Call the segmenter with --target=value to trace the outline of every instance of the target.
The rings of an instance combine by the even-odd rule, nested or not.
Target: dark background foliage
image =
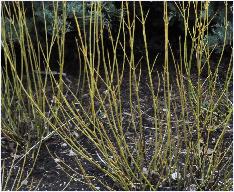
[[[159,54],[159,60],[163,59],[164,43],[163,2],[142,2],[143,11],[145,14],[149,11],[146,23],[146,32],[148,43],[149,57],[152,62],[157,54]],[[76,43],[77,35],[76,27],[73,14],[73,10],[82,25],[82,17],[84,12],[86,16],[89,16],[91,12],[91,2],[67,2],[66,8],[68,16],[66,22],[66,36],[65,71],[70,72],[75,74],[79,68],[77,64],[78,60]],[[53,8],[56,2],[44,2],[44,10],[43,7],[42,2],[22,2],[24,7],[27,19],[27,25],[34,41],[36,40],[32,8],[35,12],[35,18],[37,31],[42,45],[45,45],[45,34],[47,33],[48,37],[52,35],[52,24],[55,16],[54,15]],[[225,2],[209,2],[209,8],[210,13],[209,17],[214,17],[210,25],[209,35],[205,37],[204,41],[206,41],[210,47],[216,45],[215,51],[213,57],[221,53],[224,36],[224,30]],[[102,2],[102,14],[100,16],[105,24],[104,35],[105,33],[105,44],[106,50],[102,50],[111,53],[111,43],[108,37],[108,27],[109,25],[115,38],[118,32],[119,19],[121,12],[121,2],[111,2]],[[184,31],[183,19],[179,11],[174,2],[168,2],[169,20],[169,40],[177,60],[179,59],[179,37],[183,41]],[[144,50],[143,35],[137,31],[142,31],[141,23],[136,18],[135,49],[136,61],[145,55]],[[225,54],[231,55],[233,22],[232,20],[233,10],[233,6],[232,2],[228,2],[228,20],[229,24],[227,32],[227,37]],[[5,21],[6,27],[11,25],[10,20],[15,17],[11,15],[17,14],[12,5],[13,2],[5,2],[6,6],[10,7],[11,12],[15,14],[10,15],[6,14],[3,6],[2,11],[2,16],[6,17]],[[57,66],[57,61],[56,57],[58,53],[55,46],[50,66],[56,70]],[[138,2],[135,3],[136,11],[136,15],[140,18],[141,16],[140,7]],[[58,2],[58,13],[60,19],[62,16],[62,3]],[[191,10],[190,23],[192,24],[195,18],[193,10],[193,6],[191,6]],[[134,2],[129,2],[130,15],[133,15]],[[45,33],[44,13],[46,20],[47,30]],[[19,48],[17,44],[17,38],[13,37],[16,47]],[[122,53],[121,49],[118,49],[118,54],[121,58]],[[204,14],[201,10],[199,14]],[[86,22],[86,29],[88,25],[88,22]],[[4,57],[3,51],[1,56]],[[81,29],[85,27],[81,25]],[[188,40],[188,48],[190,46]],[[119,38],[123,41],[122,37]]]

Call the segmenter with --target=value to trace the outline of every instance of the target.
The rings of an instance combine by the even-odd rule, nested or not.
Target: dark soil
[[[51,137],[42,143],[37,161],[34,168],[31,176],[27,179],[28,183],[32,183],[31,187],[23,184],[21,190],[41,190],[39,191],[49,190],[53,191],[66,190],[70,191],[95,190],[94,188],[90,187],[89,182],[91,182],[96,185],[96,190],[121,190],[115,182],[106,176],[95,167],[85,160],[73,153],[72,149],[57,135],[55,134]],[[146,163],[151,156],[154,149],[153,145],[151,144],[154,139],[154,129],[152,120],[153,110],[146,71],[143,70],[141,77],[141,83],[139,93],[141,100],[141,108],[143,112],[143,125],[145,133],[146,147]],[[138,138],[138,136],[130,123],[131,117],[129,116],[130,112],[129,97],[129,77],[127,71],[123,78],[122,93],[123,119],[124,119],[123,128],[126,133],[127,142],[130,144],[133,140]],[[94,159],[102,165],[102,161],[98,157],[94,146],[86,137],[79,133],[77,133],[72,125],[69,128],[71,133],[77,138],[77,142],[88,150]],[[2,160],[5,160],[5,164],[6,170],[9,170],[11,163],[15,147],[12,142],[3,137],[2,142]],[[163,85],[156,92],[159,97],[159,103],[161,119],[166,119]],[[171,74],[171,79],[173,89],[171,103],[180,106],[180,100],[177,86],[174,80],[175,78],[175,74]],[[172,120],[172,135],[177,136],[178,131],[182,131],[174,122],[176,122],[176,115],[180,114],[181,109],[177,106],[177,110],[172,113],[171,122]],[[229,146],[232,142],[232,124],[230,121],[230,127],[225,136],[225,144],[221,150]],[[18,169],[22,163],[22,160],[15,168],[6,189],[9,190],[13,183]],[[87,174],[95,177],[88,180],[84,178],[80,168],[77,163],[77,160],[81,162],[83,167],[87,172]],[[211,135],[209,147],[211,147],[222,131],[218,129]],[[165,183],[160,190],[178,190],[177,185]],[[85,104],[86,102],[87,112],[89,109],[89,99],[88,93],[84,92],[80,96]],[[30,156],[27,160],[23,175],[27,173],[32,165],[32,160]],[[100,83],[99,89],[101,94],[105,95],[106,86]],[[158,79],[155,72],[154,79],[155,86],[157,89]],[[77,79],[73,76],[66,76],[73,82],[77,82]],[[74,92],[77,88],[75,83],[69,86]],[[67,99],[72,101],[73,96],[67,93]],[[196,140],[196,131],[193,136],[192,134],[190,140]],[[137,106],[136,97],[133,96],[133,102]],[[207,134],[204,130],[203,139],[206,140]],[[226,113],[225,109],[220,109],[219,113]],[[18,155],[22,155],[25,151],[19,150]],[[95,104],[98,109],[99,106],[98,100]],[[191,115],[190,121],[193,122],[194,117]],[[181,155],[181,167],[184,159]],[[111,188],[105,187],[105,183],[111,187]],[[194,75],[194,81],[196,81],[196,75]],[[131,144],[133,149],[135,148],[134,144]],[[180,190],[186,190],[182,186]],[[188,110],[190,104],[188,102]],[[103,123],[105,123],[105,119],[103,119]],[[71,179],[71,174],[74,177]],[[232,97],[230,94],[230,101]]]

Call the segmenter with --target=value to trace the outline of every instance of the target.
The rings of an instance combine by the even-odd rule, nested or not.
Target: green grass
[[[45,142],[51,135],[56,134],[80,157],[75,160],[80,170],[79,174],[74,170],[74,175],[83,175],[85,183],[92,189],[97,190],[90,178],[97,177],[89,174],[82,163],[86,160],[113,181],[120,190],[163,190],[166,185],[172,189],[183,190],[195,185],[197,190],[232,190],[232,184],[232,149],[232,142],[225,142],[225,135],[228,131],[228,127],[232,122],[232,104],[229,89],[232,83],[232,56],[227,64],[227,74],[222,84],[218,82],[219,70],[224,50],[224,45],[215,71],[210,70],[211,61],[210,56],[212,50],[204,44],[203,40],[209,26],[208,11],[204,5],[203,9],[207,12],[207,18],[203,19],[198,16],[198,1],[187,5],[193,7],[197,17],[192,29],[188,28],[189,24],[189,8],[180,3],[175,3],[184,19],[185,31],[184,42],[179,44],[181,56],[179,61],[169,61],[169,57],[173,56],[168,37],[168,19],[167,2],[164,3],[164,23],[165,43],[163,73],[155,72],[154,67],[159,64],[156,58],[154,63],[150,63],[148,50],[145,24],[148,14],[144,13],[140,2],[141,17],[136,16],[134,3],[133,17],[130,17],[128,3],[121,3],[126,13],[122,12],[118,29],[117,39],[113,38],[111,28],[108,26],[109,36],[112,46],[113,56],[106,55],[99,50],[106,50],[104,39],[103,24],[97,14],[91,14],[88,29],[81,29],[81,19],[75,17],[78,38],[77,50],[84,69],[83,74],[79,74],[79,80],[76,90],[80,90],[80,95],[70,87],[63,75],[65,47],[65,24],[59,29],[58,18],[54,20],[52,37],[45,36],[47,44],[43,45],[39,39],[34,43],[27,29],[25,11],[21,3],[14,3],[16,15],[9,34],[4,23],[5,15],[2,15],[2,47],[5,58],[5,69],[2,73],[2,135],[11,139],[19,145],[26,151],[21,159],[23,163],[14,179],[14,184],[9,186],[8,181],[11,174],[11,169],[6,175],[4,159],[2,163],[2,190],[10,189],[21,190],[22,176],[26,166],[25,161],[31,152],[36,154],[40,148],[41,143]],[[136,19],[141,22],[145,53],[147,82],[142,82],[143,69],[138,70],[142,60],[136,60],[134,53]],[[148,115],[152,123],[152,136],[148,137],[143,121],[145,115],[144,102],[140,94],[141,83],[148,85],[149,95],[147,102],[151,103],[152,113]],[[76,131],[87,139],[96,151],[99,161],[95,160],[92,154],[72,135],[70,123],[74,125]],[[49,66],[54,45],[58,46],[59,78],[56,78]],[[20,48],[21,61],[17,61],[12,36],[16,32]],[[100,12],[101,8],[99,3],[92,3],[91,12]],[[122,91],[127,91],[129,107],[127,112],[124,103],[126,98],[122,96]],[[73,176],[66,171],[74,169],[62,161],[63,168],[73,180]],[[121,61],[117,56],[117,49],[122,49],[124,57]],[[114,188],[104,181],[98,181],[110,191]],[[170,65],[176,65],[176,75],[172,74],[169,70]],[[84,102],[80,97],[88,90],[88,101]],[[129,78],[128,89],[123,88],[127,83],[123,81],[126,74]],[[188,50],[187,43],[189,36],[192,40],[192,47]],[[10,15],[9,7],[3,2],[2,7]],[[64,5],[62,21],[66,20],[66,9]],[[206,78],[202,77],[202,72],[207,68],[208,74]],[[192,74],[191,69],[195,66],[197,70],[197,75]],[[105,88],[105,94],[99,90],[100,84]],[[125,122],[126,112],[129,118],[128,127]],[[19,64],[23,69],[20,73],[16,71]],[[100,65],[104,67],[104,74],[101,74]],[[161,89],[163,93],[163,99],[158,95]],[[45,63],[45,69],[41,70],[42,61]],[[37,155],[32,155],[36,164]],[[10,169],[15,166],[14,158]],[[217,173],[221,182],[216,181]],[[125,51],[130,47],[130,55]],[[57,8],[54,4],[54,12],[57,13]],[[227,25],[227,15],[224,19]],[[132,133],[131,139],[127,134]],[[18,30],[15,23],[19,23]],[[119,40],[122,34],[123,41]],[[197,59],[191,56],[195,54]],[[221,131],[215,134],[217,130]]]

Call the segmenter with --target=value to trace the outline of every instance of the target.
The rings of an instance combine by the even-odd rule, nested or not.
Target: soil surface
[[[22,186],[19,190],[37,190],[42,191],[46,190],[53,191],[58,191],[62,190],[71,191],[79,191],[96,190],[88,184],[91,182],[95,185],[97,190],[121,190],[116,183],[85,160],[75,154],[69,146],[55,133],[50,138],[44,141],[40,147],[39,154],[31,176],[21,182]],[[146,163],[152,155],[155,128],[153,126],[153,113],[152,100],[147,77],[147,72],[143,70],[141,73],[141,77],[139,93],[141,101],[141,108],[143,115],[143,125],[145,133],[146,145]],[[123,114],[123,128],[126,135],[126,140],[134,151],[135,146],[133,140],[139,138],[130,122],[131,120],[129,99],[129,76],[127,71],[123,77],[121,97],[125,99],[122,100]],[[180,99],[177,85],[175,79],[175,74],[171,74],[172,90],[172,95],[171,100],[172,106],[178,104],[177,110],[172,112],[172,134],[175,138],[175,143],[178,138],[176,138],[178,131],[183,131],[177,127],[176,120],[177,115],[181,113],[180,104]],[[68,128],[81,146],[85,147],[99,164],[103,164],[100,157],[92,143],[84,136],[81,135],[71,124]],[[14,155],[15,147],[14,143],[3,136],[2,139],[2,149],[1,153],[2,157],[2,163],[5,159],[4,166],[9,171]],[[159,80],[156,72],[153,76],[153,80],[156,92],[159,98],[159,114],[162,120],[165,119],[165,122],[161,122],[163,126],[166,121],[166,111],[163,86],[158,87]],[[232,125],[231,121],[229,127],[224,137],[225,139],[225,144],[224,148],[228,147],[232,142]],[[10,190],[18,171],[22,161],[20,161],[15,167],[7,185],[6,189]],[[211,136],[209,147],[212,149],[216,140],[220,134],[222,130],[217,129]],[[23,174],[23,179],[32,166],[32,152],[30,152],[29,157],[26,161],[26,165]],[[86,103],[87,111],[89,110],[89,97],[88,92],[78,93],[78,97],[82,98],[83,103]],[[70,90],[77,91],[76,83],[72,83],[78,81],[76,77],[67,75],[67,79],[72,82],[70,85]],[[173,186],[165,182],[165,186],[161,186],[160,190],[176,190],[177,185]],[[82,174],[78,161],[82,162],[83,167],[87,172],[89,179],[85,179]],[[106,89],[104,84],[100,83],[99,90],[104,97]],[[20,147],[16,158],[16,162],[21,158],[24,152]],[[196,140],[196,131],[192,134],[189,139]],[[73,96],[68,93],[67,98],[71,103],[73,99]],[[133,103],[137,106],[136,96],[132,96]],[[218,116],[222,113],[226,113],[225,109],[220,109]],[[206,141],[207,135],[204,129],[203,138]],[[191,118],[189,123],[193,123],[194,118],[192,114],[190,118]],[[181,154],[181,167],[183,164],[183,154]],[[95,107],[99,107],[100,104],[97,100]],[[104,125],[106,122],[105,117],[102,118]],[[111,187],[109,188],[105,187],[105,183]],[[222,87],[222,83],[220,80],[220,90]],[[232,100],[232,95],[229,95],[229,99]],[[192,78],[196,81],[196,75]],[[204,87],[204,92],[206,89],[206,84]],[[108,103],[105,104],[108,109]],[[186,190],[185,188],[181,188],[181,190]],[[112,85],[115,85],[115,80]],[[189,103],[187,103],[189,109]],[[30,182],[31,186],[28,185]]]

